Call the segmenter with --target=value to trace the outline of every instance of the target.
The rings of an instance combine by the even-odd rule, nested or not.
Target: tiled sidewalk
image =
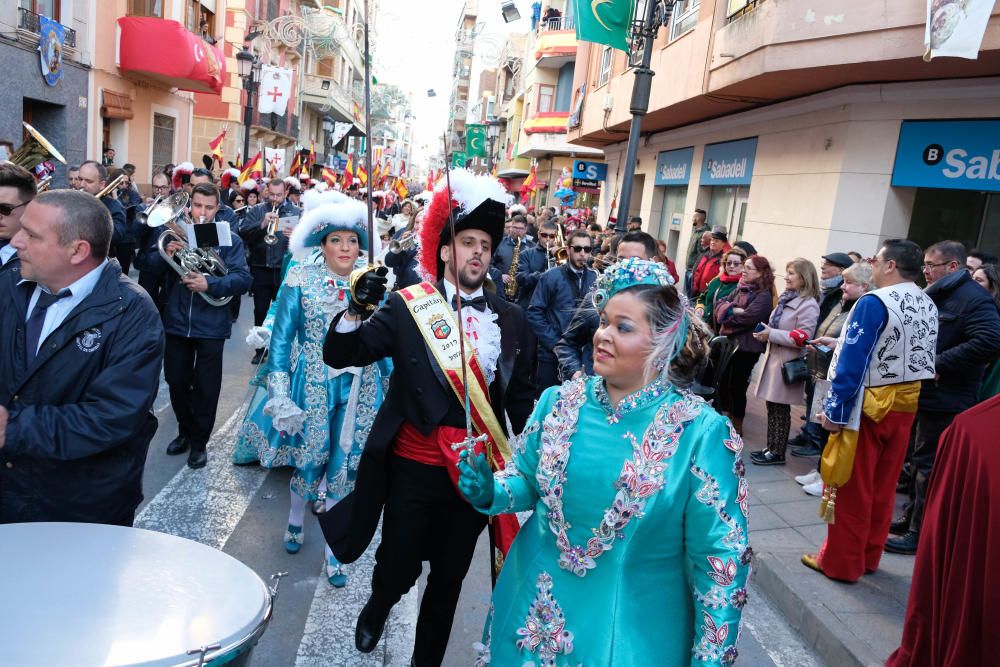
[[[753,577],[757,585],[780,610],[805,643],[813,649],[817,658],[832,667],[882,665],[899,643],[913,568],[913,557],[884,554],[879,571],[854,584],[845,584],[832,581],[802,565],[799,560],[803,553],[816,553],[826,534],[826,525],[818,515],[819,499],[805,494],[793,478],[814,469],[818,460],[788,456],[785,466],[757,466],[750,463],[748,454],[764,447],[766,426],[765,408],[762,401],[751,399],[745,423],[744,453],[751,496],[750,541],[755,553]],[[801,425],[802,409],[792,411],[793,436]],[[897,496],[897,508],[903,497]]]

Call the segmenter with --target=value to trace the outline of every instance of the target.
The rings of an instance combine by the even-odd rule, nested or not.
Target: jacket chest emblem
[[[97,328],[90,328],[80,333],[76,339],[76,345],[80,351],[90,353],[97,351],[101,345],[102,331]]]

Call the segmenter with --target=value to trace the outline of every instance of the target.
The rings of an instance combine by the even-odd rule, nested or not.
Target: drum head
[[[186,651],[220,643],[224,649],[251,641],[269,618],[271,599],[264,582],[248,567],[220,551],[183,538],[140,529],[89,524],[59,523],[0,524],[0,571],[6,573],[0,583],[0,667],[50,667],[54,665],[175,667],[197,663]]]

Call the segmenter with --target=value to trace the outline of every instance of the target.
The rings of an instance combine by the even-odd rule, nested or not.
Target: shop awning
[[[119,65],[122,71],[144,77],[171,88],[204,93],[221,93],[225,76],[225,60],[221,51],[189,31],[176,21],[144,17],[121,17],[118,22],[121,31]]]
[[[500,178],[504,178],[509,179],[526,177],[530,173],[529,170],[512,168],[507,169],[498,170],[497,177]]]
[[[102,89],[102,105],[100,111],[102,117],[113,119],[130,119],[134,118],[134,112],[132,108],[132,100],[128,95],[111,91],[107,89]]]

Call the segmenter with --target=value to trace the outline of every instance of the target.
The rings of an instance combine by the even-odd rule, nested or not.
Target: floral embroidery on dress
[[[658,379],[639,390],[622,398],[615,407],[611,405],[611,401],[603,381],[595,382],[594,393],[599,403],[605,411],[605,415],[609,424],[618,423],[622,417],[629,413],[641,408],[658,398],[666,392],[666,386],[663,381]]]
[[[624,435],[632,441],[634,459],[625,461],[614,487],[616,492],[612,505],[604,511],[602,524],[590,531],[594,534],[583,546],[570,543],[567,532],[571,526],[563,513],[563,495],[572,437],[575,433],[579,410],[586,401],[585,381],[581,379],[562,385],[553,409],[544,419],[539,463],[536,472],[541,501],[548,507],[546,517],[560,551],[559,566],[581,577],[596,566],[596,558],[613,547],[615,539],[622,539],[626,528],[633,518],[641,518],[647,500],[662,488],[666,466],[664,461],[674,454],[685,425],[699,414],[704,404],[702,400],[685,394],[678,402],[660,407],[640,442],[630,432]]]
[[[693,456],[690,471],[697,477],[703,481],[703,485],[696,491],[695,496],[698,501],[714,509],[722,522],[726,524],[730,530],[722,540],[723,544],[740,553],[746,548],[747,541],[745,531],[727,511],[725,507],[726,501],[721,497],[718,482],[712,475],[694,463]],[[740,506],[745,515],[749,512],[748,498],[746,496]],[[743,506],[744,502],[748,506],[745,510]]]
[[[573,634],[566,629],[566,621],[563,611],[552,593],[552,578],[547,572],[541,571],[538,576],[536,583],[537,592],[525,619],[525,625],[516,631],[520,638],[516,642],[517,648],[522,651],[526,649],[532,653],[537,653],[543,667],[556,667],[556,656],[571,654],[573,649]]]
[[[740,435],[736,431],[731,421],[727,420],[730,438],[724,440],[724,446],[738,456],[741,452],[743,448],[743,443]]]
[[[725,623],[718,625],[708,612],[702,611],[702,635],[700,641],[693,649],[694,657],[702,661],[720,661],[731,660],[723,664],[732,664],[736,657],[735,647],[731,646],[725,649],[723,647],[729,634],[729,626]],[[729,653],[732,648],[732,658],[723,658]]]

